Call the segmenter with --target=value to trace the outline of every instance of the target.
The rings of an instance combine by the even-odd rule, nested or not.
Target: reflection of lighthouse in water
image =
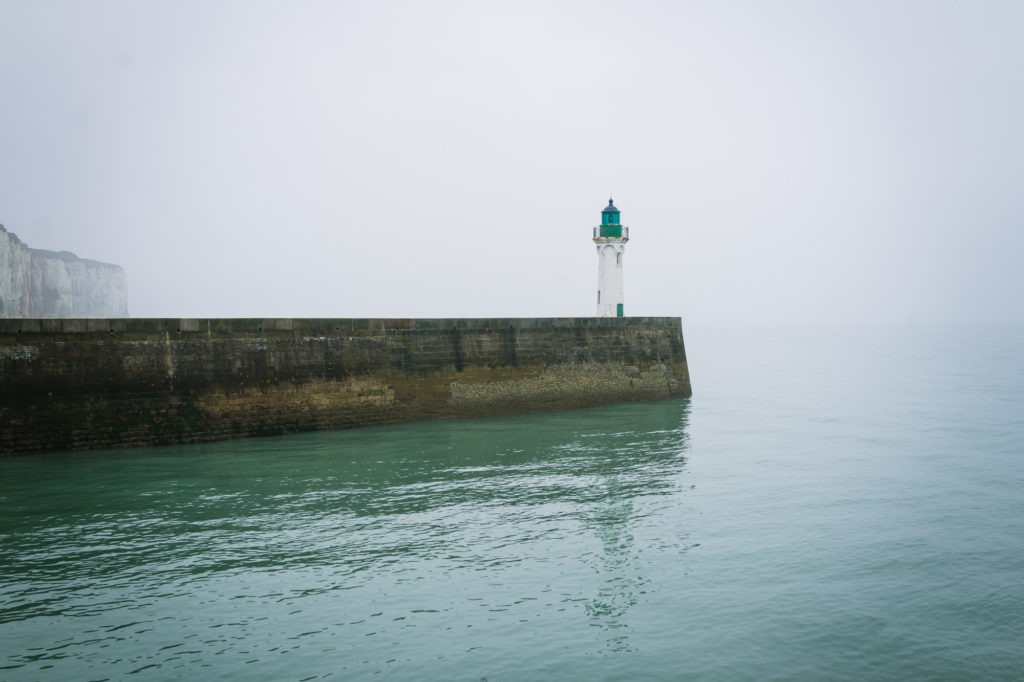
[[[606,433],[601,434],[601,449],[614,455],[614,464],[601,472],[592,487],[593,502],[584,522],[593,532],[600,545],[600,550],[589,555],[587,562],[595,572],[599,581],[595,595],[586,601],[584,608],[593,626],[606,631],[605,646],[612,651],[632,650],[629,640],[630,610],[641,602],[651,580],[648,576],[652,561],[657,561],[659,552],[667,553],[662,558],[676,565],[680,556],[692,546],[688,528],[679,526],[678,521],[663,505],[680,499],[680,474],[685,468],[688,411],[685,407],[682,413],[674,412],[679,422],[658,432],[644,431],[645,439],[637,439],[640,434],[613,422]],[[659,538],[656,552],[649,553],[652,546],[644,534],[653,534]],[[639,554],[635,532],[642,536],[638,546],[647,548],[643,558]],[[663,403],[668,412],[671,401]]]
[[[626,629],[629,625],[623,617],[630,608],[636,604],[650,578],[641,576],[636,554],[635,540],[629,526],[634,513],[634,505],[632,496],[621,494],[618,478],[613,477],[605,481],[608,501],[595,510],[592,520],[596,536],[600,540],[603,552],[595,558],[595,569],[603,579],[597,593],[585,606],[585,612],[594,625],[607,631],[606,647],[614,652],[631,650]]]

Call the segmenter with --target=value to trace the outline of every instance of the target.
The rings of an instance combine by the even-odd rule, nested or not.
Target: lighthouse
[[[624,228],[621,224],[619,210],[610,198],[607,207],[603,208],[601,226],[593,228],[593,240],[596,244],[598,261],[597,317],[624,317],[623,266],[623,257],[625,245],[629,240],[628,227]]]

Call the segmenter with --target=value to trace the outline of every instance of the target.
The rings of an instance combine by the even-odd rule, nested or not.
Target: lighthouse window
[[[622,254],[623,253],[619,252],[616,255],[616,262],[617,266],[621,266],[622,264]]]

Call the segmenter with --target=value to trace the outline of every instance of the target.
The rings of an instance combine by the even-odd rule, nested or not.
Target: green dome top
[[[603,209],[602,213],[611,212],[620,212],[619,209],[614,206],[612,198],[609,198],[608,206]]]

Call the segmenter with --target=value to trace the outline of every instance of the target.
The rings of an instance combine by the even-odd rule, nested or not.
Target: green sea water
[[[0,680],[192,679],[335,680],[1020,680],[1024,671],[1024,335],[1007,329],[779,329],[686,327],[695,397],[544,414],[422,423],[192,446],[45,455],[0,460]]]

